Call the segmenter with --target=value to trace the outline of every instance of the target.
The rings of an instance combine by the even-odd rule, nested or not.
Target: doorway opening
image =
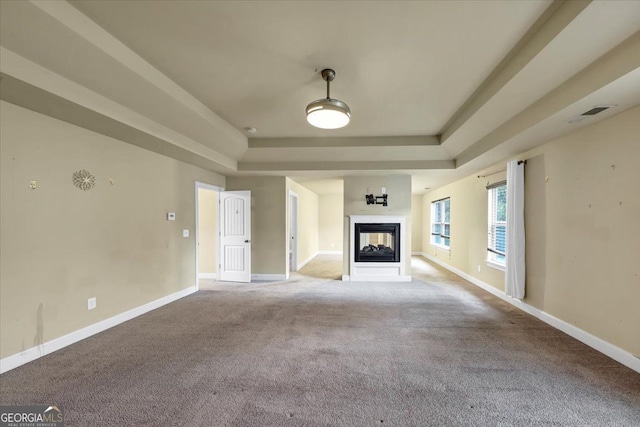
[[[195,190],[195,239],[196,253],[195,262],[196,290],[200,290],[200,282],[206,280],[226,281],[247,283],[251,282],[251,191],[225,191],[220,187],[196,181]]]
[[[219,214],[218,210],[219,202],[219,195],[222,190],[222,188],[208,184],[196,182],[196,198],[195,209],[196,213],[195,232],[196,256],[196,289],[199,289],[202,282],[209,280],[217,280],[219,271],[219,244],[218,240],[219,232]]]
[[[297,260],[297,245],[298,235],[297,231],[298,217],[298,196],[294,191],[289,191],[289,241],[289,255],[288,272],[296,272],[298,263]]]

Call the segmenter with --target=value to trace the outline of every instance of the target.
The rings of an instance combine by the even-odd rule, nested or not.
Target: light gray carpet
[[[640,375],[451,274],[417,260],[413,283],[345,283],[327,278],[339,276],[339,258],[321,256],[288,282],[241,285],[213,283],[205,290],[0,376],[1,404],[63,404],[68,426],[98,425],[103,426],[349,426],[640,426]]]

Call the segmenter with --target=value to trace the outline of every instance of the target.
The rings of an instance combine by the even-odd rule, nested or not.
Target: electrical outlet
[[[477,271],[480,272],[481,272],[481,265],[477,265]]]
[[[183,229],[183,237],[189,237],[189,229]]]
[[[96,297],[94,297],[88,299],[88,310],[90,310],[95,309],[97,304]]]

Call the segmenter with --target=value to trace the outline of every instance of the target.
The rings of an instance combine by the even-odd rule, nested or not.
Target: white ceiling
[[[354,174],[411,173],[416,194],[485,168],[554,137],[640,104],[640,32],[640,1],[559,2],[543,1],[256,1],[130,1],[0,2],[1,62],[3,99],[54,115],[62,99],[73,104],[62,119],[107,133],[123,135],[122,128],[139,130],[159,141],[152,149],[227,175],[270,174],[291,176],[318,193],[336,193],[341,177]],[[331,86],[332,96],[350,104],[353,122],[341,130],[327,131],[310,127],[303,116],[306,104],[325,95],[325,84],[317,72],[329,66],[338,74]],[[597,104],[618,104],[617,109],[570,126],[565,121]],[[131,142],[149,148],[129,132]],[[258,128],[255,134],[246,133],[245,126]],[[99,123],[100,117],[112,119],[109,125]],[[405,137],[424,137],[428,143]]]

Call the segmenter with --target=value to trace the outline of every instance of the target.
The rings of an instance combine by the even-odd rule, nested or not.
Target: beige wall
[[[411,238],[412,234],[411,207],[412,200],[411,187],[411,175],[390,175],[388,176],[349,176],[344,178],[344,212],[343,231],[344,235],[343,242],[343,273],[349,276],[349,244],[350,230],[349,215],[398,215],[405,216],[405,240],[401,251],[410,256],[405,256],[405,275],[411,275]],[[366,204],[365,196],[369,187],[375,196],[381,196],[381,187],[386,187],[388,196],[388,206]]]
[[[504,272],[486,265],[487,231],[488,221],[486,179],[480,179],[475,175],[461,180],[426,194],[423,198],[423,227],[422,240],[423,252],[444,261],[450,265],[500,289],[504,291]],[[449,252],[430,244],[431,203],[450,196],[450,220],[451,228]]]
[[[217,272],[218,218],[218,210],[219,192],[203,188],[198,188],[198,219],[199,223],[198,248],[198,269],[200,274],[213,274]]]
[[[0,216],[1,249],[0,254],[0,358],[12,355],[194,285],[195,281],[195,180],[224,187],[224,177],[4,102],[0,102],[1,203]],[[82,191],[72,185],[72,173],[85,168],[97,178],[94,190]],[[97,309],[87,311],[87,298],[97,297]],[[166,212],[176,212],[176,221],[166,221]],[[182,238],[182,229],[190,229],[190,237]],[[36,190],[28,188],[31,180],[38,181]]]
[[[422,251],[422,240],[423,236],[422,233],[423,228],[422,221],[423,221],[422,214],[422,209],[423,197],[419,195],[412,196],[411,215],[412,226],[411,241],[411,245],[412,253]]]
[[[640,355],[640,311],[637,306],[640,299],[640,198],[637,193],[640,175],[640,106],[553,141],[517,157],[528,161],[525,171],[525,204],[527,277],[525,302],[623,349],[636,356]],[[451,254],[436,250],[423,239],[424,251],[499,289],[504,290],[504,274],[483,264],[486,253],[487,202],[486,181],[473,176],[431,192],[424,197],[423,210],[425,229],[430,222],[429,201],[451,195]],[[479,264],[483,272],[476,272]],[[494,167],[505,167],[506,163]]]
[[[251,190],[252,262],[252,274],[286,274],[287,269],[288,251],[286,220],[286,210],[287,202],[286,177],[262,177],[228,177],[226,183],[226,190]]]
[[[299,265],[318,254],[318,195],[292,180],[287,177],[287,194],[291,191],[297,194],[298,198],[298,218],[297,231],[298,235],[297,246],[297,263]],[[289,206],[288,204],[287,209],[287,241],[290,241]]]
[[[342,194],[328,194],[319,196],[318,216],[319,252],[342,252],[343,246],[344,201]]]

